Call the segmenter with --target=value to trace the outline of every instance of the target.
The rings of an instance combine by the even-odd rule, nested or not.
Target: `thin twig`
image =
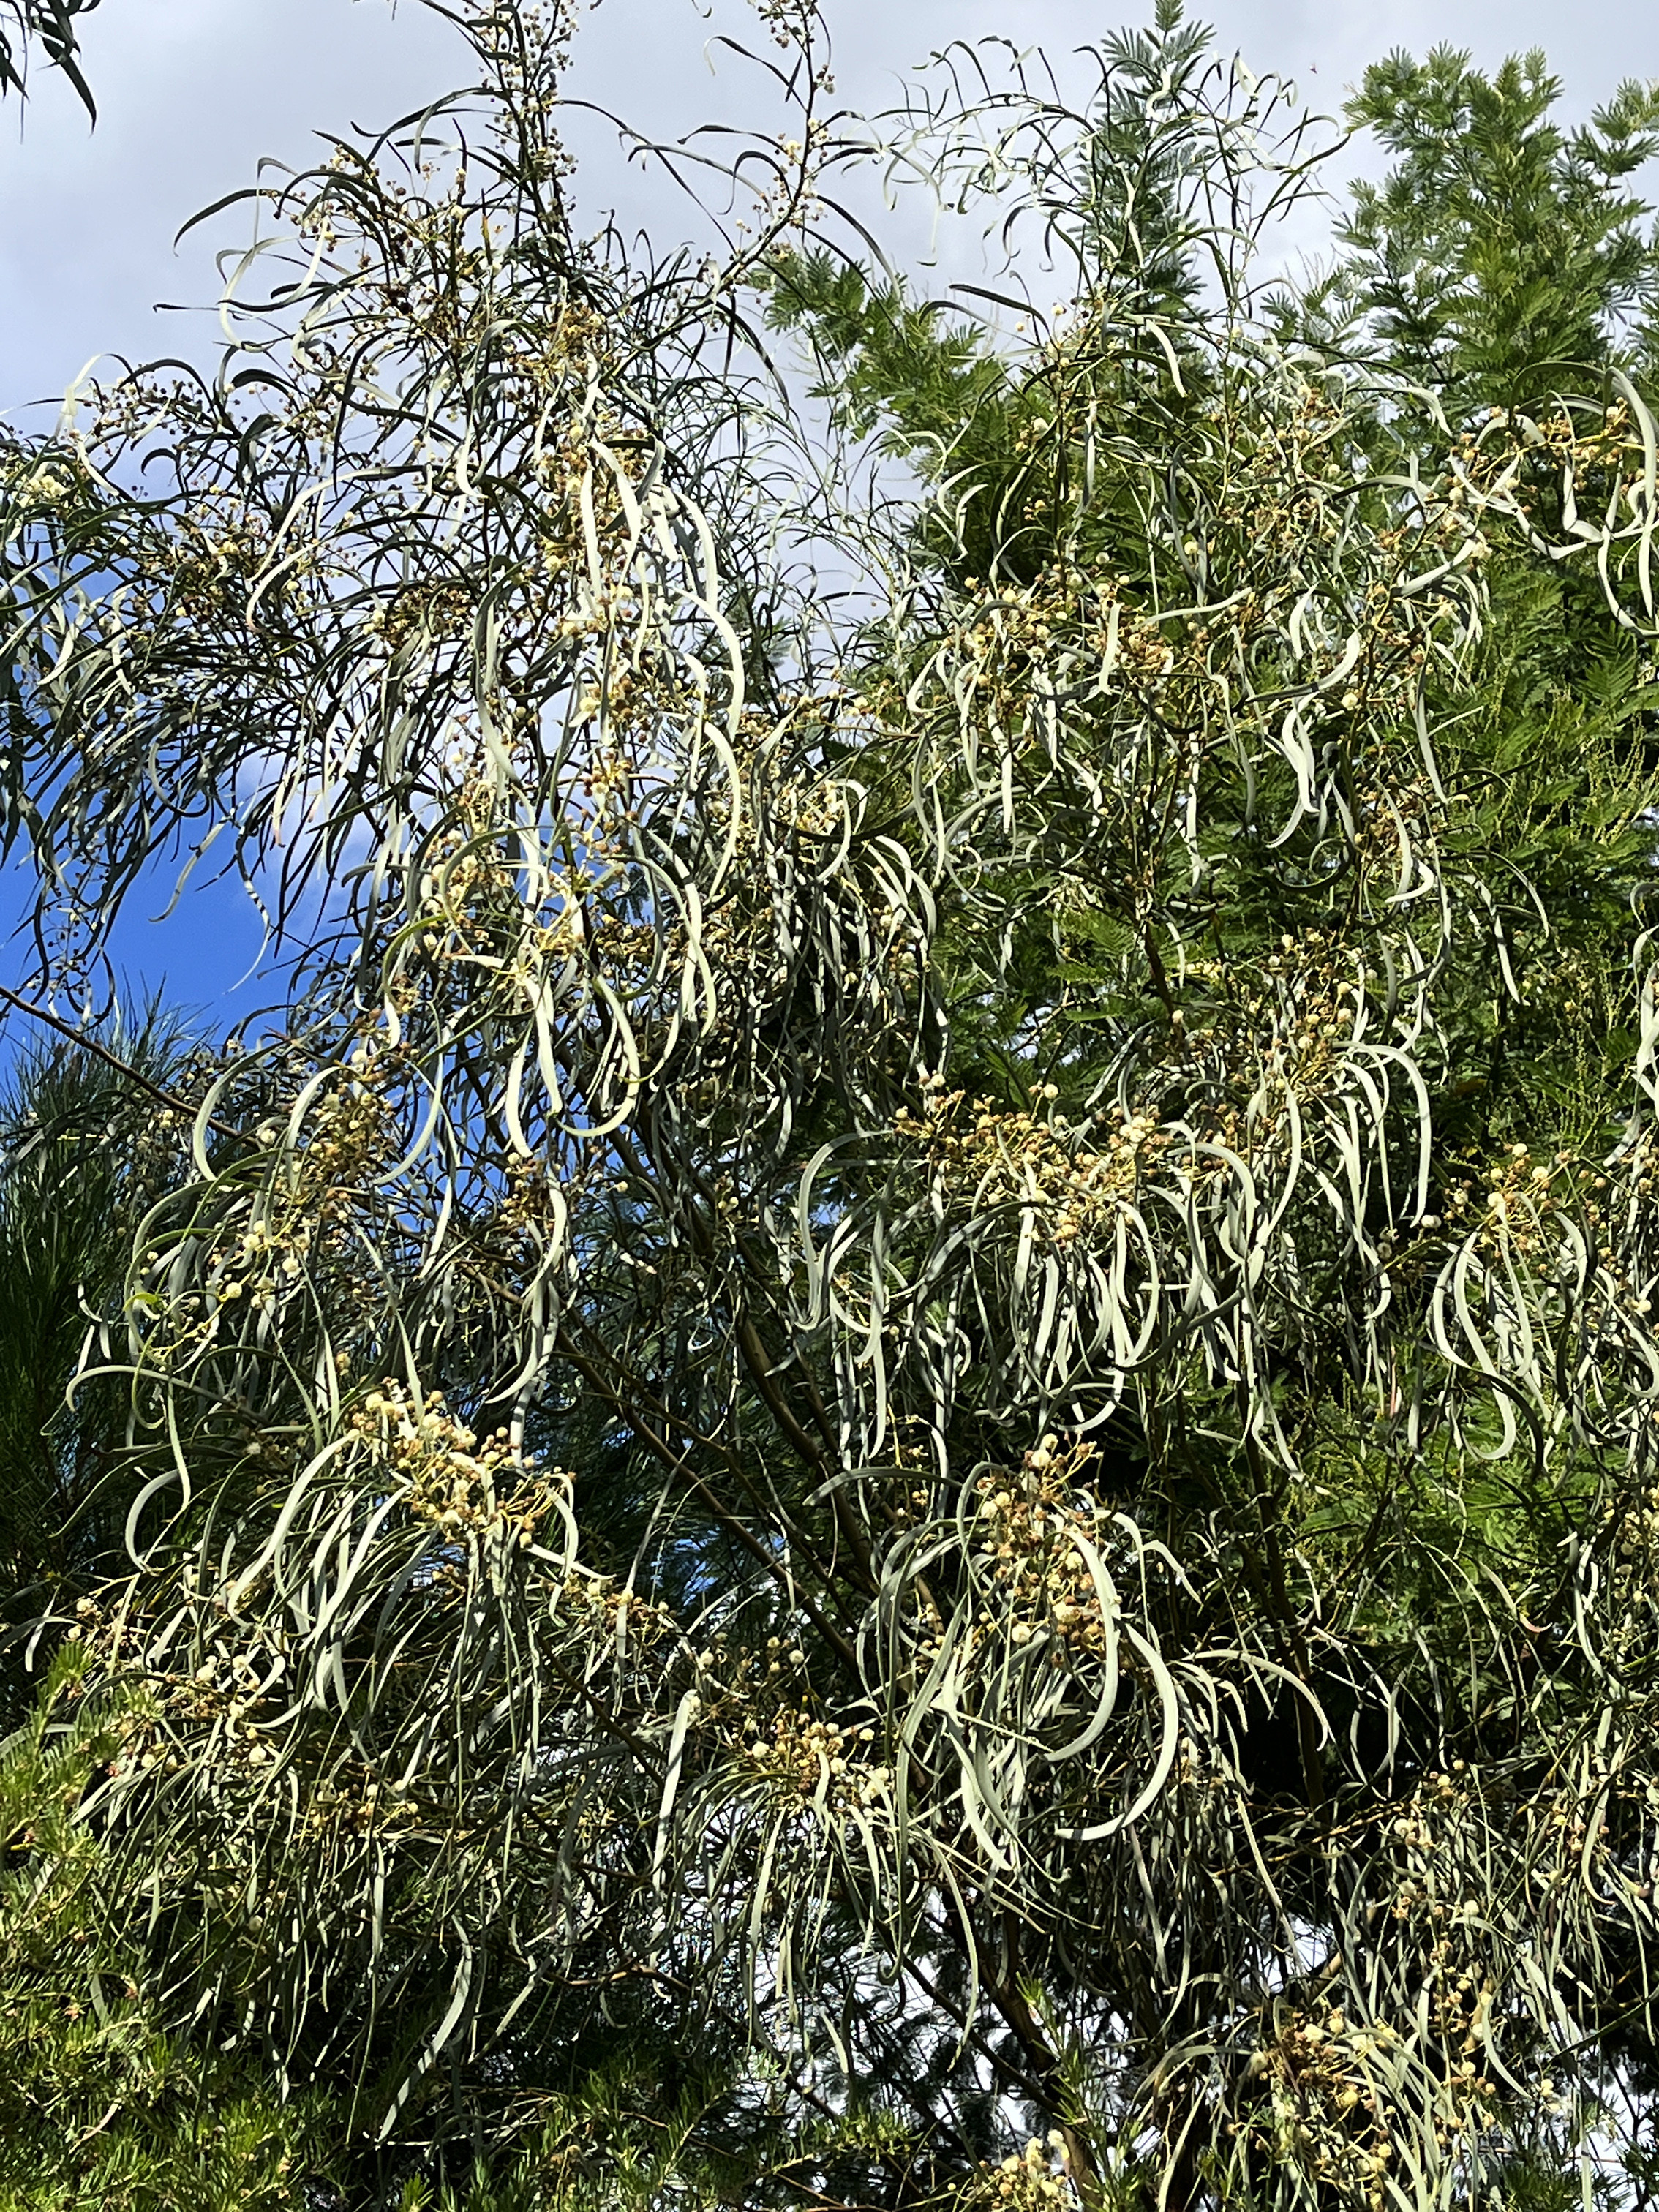
[[[104,1062],[154,1098],[193,1124],[198,1117],[198,1109],[149,1079],[85,1031],[9,988],[0,984],[0,998]],[[210,1115],[206,1117],[206,1126],[222,1135],[240,1140],[245,1133]]]

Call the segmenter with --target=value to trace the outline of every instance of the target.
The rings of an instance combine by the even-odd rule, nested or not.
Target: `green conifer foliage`
[[[120,1755],[141,1708],[88,1692],[88,1644],[71,1640],[51,1663],[33,1719],[0,1750],[0,2205],[9,2212],[60,2212],[96,2203],[122,2212],[227,2212],[227,2207],[292,2208],[319,2147],[307,2109],[279,2102],[275,2084],[195,2044],[170,2041],[144,1989],[143,1947],[111,1945],[101,1887],[109,1873],[98,1842],[76,1817],[94,1773]]]
[[[1626,82],[1586,126],[1568,131],[1550,118],[1561,89],[1539,52],[1507,60],[1491,79],[1470,66],[1469,56],[1442,46],[1420,64],[1399,52],[1370,67],[1348,112],[1353,125],[1373,131],[1396,162],[1382,184],[1358,185],[1353,213],[1341,230],[1343,283],[1369,318],[1391,368],[1422,386],[1459,423],[1480,407],[1536,407],[1558,391],[1592,389],[1595,373],[1640,355],[1659,277],[1653,237],[1642,225],[1649,210],[1627,183],[1659,148],[1659,87]]]
[[[188,1041],[177,1023],[155,1011],[132,1024],[21,1038],[0,1104],[0,1585],[5,1589],[4,1618],[13,1638],[43,1607],[74,1599],[119,1570],[125,1558],[125,1522],[132,1492],[121,1476],[126,1394],[77,1375],[91,1328],[121,1294],[137,1223],[179,1170],[186,1106],[166,1104],[170,1081],[191,1079]],[[19,1718],[14,1647],[8,1722]]]

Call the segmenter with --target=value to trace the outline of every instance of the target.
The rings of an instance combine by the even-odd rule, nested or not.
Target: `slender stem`
[[[73,1024],[8,987],[0,984],[0,999],[58,1033],[81,1049],[96,1057],[153,1098],[193,1123],[198,1117],[198,1109],[145,1076],[81,1028]],[[210,1115],[205,1125],[226,1137],[240,1140],[245,1133]]]

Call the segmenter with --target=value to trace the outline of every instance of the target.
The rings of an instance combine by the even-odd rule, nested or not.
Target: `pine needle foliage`
[[[1650,2063],[1656,1873],[1654,1054],[1652,552],[1659,428],[1626,369],[1468,410],[1458,358],[1333,357],[1255,281],[1255,228],[1304,188],[1317,145],[1279,88],[1210,61],[1173,7],[1103,52],[1080,108],[992,56],[900,118],[830,125],[816,17],[768,4],[793,119],[734,165],[753,202],[720,257],[641,262],[574,232],[558,133],[563,14],[467,0],[481,90],[269,190],[217,377],[143,368],[92,394],[58,439],[5,449],[0,524],[10,679],[6,821],[39,866],[48,983],[83,977],[151,854],[219,836],[289,947],[288,997],[203,1077],[189,1163],[149,1208],[86,1368],[125,1390],[131,1561],[76,1617],[84,1692],[125,1717],[75,1818],[100,1861],[96,1941],[128,1956],[159,2032],[246,2055],[289,2094],[328,2088],[349,2137],[455,2182],[481,2142],[556,2201],[874,2204],[1456,2207],[1492,2189],[1542,2203]],[[903,155],[1011,244],[1065,259],[1069,302],[1026,334],[968,331],[853,258],[832,204],[837,163]],[[819,447],[769,371],[755,306],[815,348],[831,415]],[[860,503],[860,439],[916,462],[915,492]],[[583,2167],[572,2119],[607,2081],[622,2140]],[[1616,195],[1579,232],[1615,259]],[[833,558],[861,593],[828,603],[812,568]]]
[[[8,1628],[20,1638],[41,1610],[73,1600],[120,1571],[125,1560],[125,1522],[131,1496],[124,1483],[125,1393],[92,1382],[72,1389],[90,1329],[121,1293],[137,1223],[179,1173],[188,1107],[162,1104],[170,1080],[190,1081],[189,1042],[179,1024],[155,1010],[125,1027],[110,1022],[80,1042],[74,1035],[21,1042],[0,1099],[0,1575]],[[9,1695],[28,1694],[15,1668]]]

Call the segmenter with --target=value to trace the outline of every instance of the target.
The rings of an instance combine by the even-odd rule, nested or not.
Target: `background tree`
[[[106,1704],[94,1714],[78,1705],[88,1650],[71,1640],[52,1659],[34,1713],[0,1752],[0,2203],[10,2212],[41,2212],[97,2198],[130,2212],[222,2212],[226,2205],[293,2206],[307,2174],[319,2175],[333,2148],[314,2106],[282,2105],[272,2085],[237,2061],[161,2034],[143,1987],[143,1949],[101,1941],[103,1859],[96,1841],[73,1816],[95,1771],[120,1752],[126,1713]]]
[[[1483,408],[1538,407],[1561,389],[1594,390],[1594,378],[1614,363],[1632,368],[1644,356],[1659,273],[1646,206],[1629,184],[1659,148],[1659,88],[1626,81],[1587,125],[1568,132],[1550,118],[1562,89],[1539,52],[1510,58],[1491,79],[1472,67],[1468,55],[1442,46],[1420,64],[1399,52],[1370,67],[1347,112],[1353,125],[1371,130],[1397,163],[1381,184],[1355,186],[1353,213],[1341,228],[1340,288],[1365,316],[1393,369],[1427,390],[1460,428]]]
[[[191,1081],[189,1039],[181,1024],[154,1011],[128,1029],[111,1022],[84,1042],[60,1035],[27,1040],[13,1061],[0,1107],[0,1542],[8,1623],[20,1632],[43,1607],[76,1598],[121,1572],[125,1561],[125,1520],[132,1497],[121,1480],[125,1393],[95,1385],[72,1390],[91,1325],[121,1297],[138,1222],[179,1171],[187,1105],[167,1108],[170,1085]]]

